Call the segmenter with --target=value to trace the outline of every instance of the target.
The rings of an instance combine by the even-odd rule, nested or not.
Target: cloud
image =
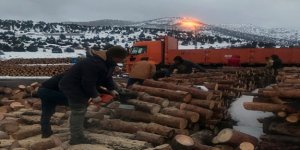
[[[299,8],[300,4],[300,0],[150,0],[70,0],[0,0],[0,18],[7,19],[18,19],[25,20],[29,19],[37,21],[41,20],[54,22],[59,21],[87,21],[103,19],[117,19],[139,21],[161,17],[180,16],[189,16],[198,18],[209,24],[252,24],[266,26],[279,26],[300,27],[300,22],[299,18],[300,10]]]

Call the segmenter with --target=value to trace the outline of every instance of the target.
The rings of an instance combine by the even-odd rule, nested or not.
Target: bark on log
[[[289,136],[283,135],[262,135],[261,137],[260,135],[260,139],[263,141],[265,141],[275,143],[289,143],[291,144],[300,145],[300,138],[296,137]]]
[[[277,91],[273,90],[263,90],[260,94],[261,96],[270,97],[275,97],[277,96],[281,98],[286,98],[299,99],[300,97],[300,89],[291,89],[289,90],[281,90]]]
[[[137,110],[139,110],[151,113],[152,114],[156,114],[160,111],[161,107],[160,105],[153,103],[146,102],[134,99],[131,99],[127,101],[127,103],[132,105],[136,106]]]
[[[161,113],[164,114],[172,116],[184,118],[194,123],[199,121],[199,114],[191,111],[184,110],[180,110],[176,108],[168,107],[169,108],[165,108],[161,110]]]
[[[9,139],[10,138],[8,134],[6,132],[0,131],[0,139]]]
[[[85,115],[86,118],[92,118],[101,120],[105,117],[104,116],[103,114],[99,112],[95,112],[87,111]]]
[[[219,148],[221,150],[234,150],[234,148],[228,145],[216,145],[215,147]]]
[[[268,142],[262,141],[259,146],[259,150],[299,150],[300,148],[300,146],[299,145],[295,145],[283,143],[278,143]]]
[[[265,103],[249,102],[244,102],[243,105],[245,109],[250,110],[264,111],[271,112],[277,112],[284,111],[292,113],[297,111],[296,110],[286,105],[278,104]]]
[[[206,100],[192,99],[190,103],[191,104],[202,107],[210,109],[213,109],[215,106],[215,101],[210,100]]]
[[[7,95],[10,95],[11,94],[13,90],[10,88],[6,87],[3,89],[3,93]]]
[[[151,115],[151,114],[139,111],[130,110],[126,109],[117,109],[113,111],[113,114],[114,112],[113,117],[120,118],[129,119],[133,121],[134,121],[151,122],[153,117],[153,115]]]
[[[200,143],[195,142],[194,147],[195,150],[222,150],[220,149],[219,148],[207,145],[204,145]]]
[[[211,111],[211,110],[200,107],[194,105],[182,103],[180,106],[181,111],[182,110],[186,110],[196,112],[200,114],[200,117],[202,117],[206,119],[206,120],[211,118],[213,115],[213,111]]]
[[[19,110],[17,109],[25,108],[25,106],[19,102],[12,102],[10,105],[10,107],[14,110]]]
[[[151,143],[155,145],[160,145],[164,143],[165,141],[165,139],[160,135],[155,134],[142,131],[138,131],[135,135],[135,139],[134,137],[135,140],[145,141],[149,143]]]
[[[58,137],[52,136],[53,137],[43,140],[42,140],[38,142],[31,145],[30,148],[32,150],[40,150],[53,148],[58,146],[62,144],[62,143]]]
[[[4,119],[4,121],[3,119],[0,123],[0,130],[5,132],[9,134],[11,134],[18,131],[19,129],[19,123],[17,121]]]
[[[133,90],[141,92],[145,92],[151,95],[160,97],[167,98],[170,100],[184,102],[189,102],[191,100],[192,96],[188,92],[180,91],[176,91],[160,88],[147,87],[147,86],[134,85],[130,88]]]
[[[144,149],[147,150],[172,150],[172,147],[168,144],[162,144],[164,145],[160,145],[156,147],[152,148]]]
[[[12,137],[17,140],[20,140],[30,137],[37,135],[41,133],[41,129],[39,125],[34,125],[36,126],[24,126],[19,130],[16,132],[12,134]]]
[[[211,145],[211,140],[213,139],[214,135],[212,131],[208,130],[203,130],[199,131],[191,135],[191,137],[195,142],[196,143],[204,144],[209,145]]]
[[[146,142],[141,141],[133,140],[117,137],[100,134],[95,134],[91,133],[86,136],[91,139],[96,141],[96,143],[100,144],[107,145],[112,148],[114,149],[123,150],[138,150],[145,149],[151,147],[151,144],[150,144]]]
[[[184,86],[180,86],[175,84],[173,84],[162,82],[151,80],[148,79],[143,82],[143,85],[154,87],[160,88],[164,88],[174,90],[178,90],[187,92],[191,93],[193,97],[198,98],[200,98],[210,100],[212,98],[213,94],[213,93],[205,91],[202,91],[196,88]]]
[[[180,129],[185,129],[187,127],[188,121],[185,119],[177,117],[175,117],[167,115],[159,114],[157,114],[153,116],[153,120],[152,121],[159,124]]]
[[[138,98],[139,100],[152,103],[158,104],[162,106],[163,107],[167,107],[169,104],[169,100],[159,97],[149,95],[145,93],[144,94],[140,94]]]
[[[267,123],[264,122],[263,126],[265,134],[266,133],[273,133],[287,135],[291,136],[300,137],[300,129],[299,125],[295,124],[292,124],[285,122],[284,123],[272,121],[271,122]]]
[[[106,119],[99,122],[102,128],[109,130],[121,132],[130,133],[135,133],[138,131],[144,131],[146,132],[158,134],[166,137],[169,138],[173,136],[175,131],[174,130],[174,129],[157,124],[153,123],[149,123],[149,124],[144,123],[128,122],[117,119]]]
[[[218,142],[214,144],[223,143],[227,143],[235,145],[238,145],[243,142],[249,142],[253,144],[253,145],[257,145],[258,141],[257,138],[254,137],[250,135],[237,131],[227,128],[222,130],[221,130],[216,137],[215,141],[213,142]]]
[[[194,148],[194,142],[192,138],[188,136],[184,135],[177,135],[173,138],[172,143],[171,145],[174,150],[190,150]]]

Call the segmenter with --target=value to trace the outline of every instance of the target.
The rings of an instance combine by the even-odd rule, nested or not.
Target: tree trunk
[[[164,143],[165,141],[165,139],[160,135],[155,134],[142,131],[138,131],[135,135],[135,140],[145,141],[151,143],[155,145],[160,145]]]
[[[152,121],[159,124],[180,129],[185,129],[187,126],[188,121],[185,119],[177,117],[175,117],[167,115],[159,114],[157,114],[153,116],[153,120]]]
[[[0,130],[5,132],[9,134],[11,134],[17,132],[19,129],[19,123],[17,121],[11,120],[7,120],[5,119],[1,121],[0,124]]]
[[[211,111],[211,110],[200,107],[194,105],[182,103],[180,106],[181,111],[182,110],[186,110],[196,112],[200,114],[200,117],[202,117],[206,119],[206,120],[211,118],[213,115],[213,111]]]
[[[139,100],[152,103],[158,104],[162,106],[163,107],[167,107],[169,104],[169,100],[159,97],[149,95],[145,93],[144,94],[140,94],[138,98]]]
[[[245,109],[250,110],[264,111],[271,112],[277,112],[284,111],[292,113],[297,111],[292,108],[288,106],[280,104],[263,103],[251,102],[244,102],[243,105]]]
[[[152,103],[142,101],[133,99],[131,99],[127,101],[127,103],[132,105],[136,106],[137,110],[139,110],[151,113],[152,114],[156,114],[160,111],[161,107],[160,105]]]
[[[147,87],[147,86],[134,85],[130,88],[133,90],[141,92],[145,92],[151,95],[160,97],[167,98],[170,100],[184,102],[189,102],[191,100],[192,96],[188,92],[180,91],[176,91],[160,88]]]
[[[20,140],[30,137],[37,135],[41,133],[41,129],[39,125],[34,126],[30,125],[32,126],[24,126],[18,131],[12,134],[12,137],[17,140]]]
[[[202,107],[209,109],[211,109],[212,110],[215,106],[216,102],[215,104],[215,101],[210,100],[206,100],[192,99],[190,103],[191,104]]]
[[[109,130],[120,132],[131,133],[135,133],[138,131],[143,131],[158,134],[166,137],[169,138],[173,136],[175,131],[171,128],[157,124],[153,123],[147,123],[149,124],[144,123],[128,122],[117,119],[106,119],[99,122],[102,128]]]
[[[172,150],[172,147],[168,144],[162,144],[164,145],[160,145],[156,147],[152,148],[144,149],[147,150]]]
[[[113,113],[113,117],[124,119],[123,118],[132,120],[133,121],[151,122],[153,117],[153,115],[151,115],[151,114],[139,111],[130,110],[126,109],[115,109]]]
[[[253,145],[257,145],[258,141],[257,138],[254,137],[250,135],[237,131],[227,128],[222,130],[221,130],[216,137],[216,138],[214,142],[220,143],[226,143],[236,145],[238,145],[243,142],[249,142],[253,144]]]
[[[199,114],[191,111],[181,110],[180,110],[176,108],[168,107],[169,108],[165,108],[161,110],[161,113],[164,114],[172,116],[184,118],[194,123],[199,121]]]
[[[177,135],[173,138],[172,143],[172,145],[171,143],[173,150],[192,150],[194,147],[194,142],[192,138],[188,136],[184,135]]]
[[[300,113],[293,113],[295,114],[291,114],[286,117],[286,121],[291,123],[295,123],[299,122],[300,118]]]
[[[205,91],[202,91],[196,88],[184,86],[180,86],[175,84],[173,84],[162,82],[151,80],[148,79],[143,82],[143,85],[154,87],[160,88],[164,88],[174,90],[178,90],[187,92],[191,93],[193,97],[198,98],[200,98],[210,100],[212,98],[213,94],[213,93]]]
[[[263,141],[265,141],[275,143],[287,143],[291,144],[300,145],[300,138],[296,137],[289,136],[283,135],[263,135],[259,137],[261,138],[260,139]]]

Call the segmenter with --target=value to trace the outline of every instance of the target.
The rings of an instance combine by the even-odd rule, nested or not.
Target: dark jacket
[[[45,88],[57,91],[59,91],[59,87],[58,84],[64,75],[63,73],[61,74],[59,74],[54,76],[47,80],[42,83],[42,87]]]
[[[110,90],[114,90],[114,85],[112,77],[112,74],[116,65],[113,61],[106,58],[106,51],[93,51],[93,56],[87,58],[79,62],[70,68],[69,71],[65,73],[65,76],[60,80],[59,87],[70,100],[76,102],[87,102],[88,99],[97,97],[99,94],[97,90],[97,86],[103,86]]]
[[[195,68],[202,72],[205,72],[205,69],[201,67],[201,66],[190,61],[184,60],[182,62],[178,64],[173,64],[170,68],[170,70],[172,73],[174,69],[176,69],[179,71],[176,73],[181,74],[187,74],[192,73],[193,69],[194,68]]]

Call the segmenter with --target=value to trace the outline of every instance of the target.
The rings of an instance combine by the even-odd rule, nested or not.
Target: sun
[[[194,30],[203,26],[203,22],[202,24],[201,21],[197,19],[193,18],[186,18],[188,17],[181,19],[178,24],[179,24],[179,26],[185,29]]]

